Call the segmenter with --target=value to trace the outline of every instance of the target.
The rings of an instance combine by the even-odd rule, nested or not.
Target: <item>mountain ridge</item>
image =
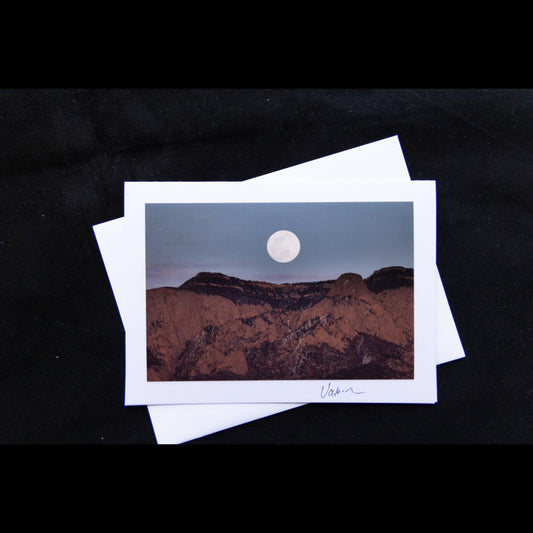
[[[240,379],[316,379],[348,377],[355,379],[410,379],[413,374],[413,269],[401,267],[386,267],[364,279],[359,274],[345,273],[334,280],[274,284],[269,282],[244,280],[218,272],[200,272],[178,287],[162,287],[147,290],[147,378],[154,381]]]

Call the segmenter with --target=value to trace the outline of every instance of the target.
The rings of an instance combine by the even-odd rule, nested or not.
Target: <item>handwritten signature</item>
[[[364,391],[354,391],[352,387],[349,387],[345,389],[341,389],[339,386],[333,387],[331,386],[331,382],[329,382],[327,387],[322,386],[320,394],[321,398],[331,397],[335,397],[341,394],[347,393],[351,393],[356,395],[359,394],[364,394]]]

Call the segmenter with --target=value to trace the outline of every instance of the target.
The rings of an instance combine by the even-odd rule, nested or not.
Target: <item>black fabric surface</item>
[[[243,180],[398,134],[412,179],[436,179],[438,214],[438,266],[466,353],[466,358],[438,366],[438,403],[434,405],[312,404],[209,435],[185,445],[212,444],[525,444],[533,442],[533,354],[530,343],[532,287],[531,254],[533,159],[533,90],[519,89],[5,89],[0,90],[0,295],[1,314],[0,397],[0,444],[156,444],[146,407],[124,407],[124,332],[92,226],[123,215],[123,181],[206,180]]]

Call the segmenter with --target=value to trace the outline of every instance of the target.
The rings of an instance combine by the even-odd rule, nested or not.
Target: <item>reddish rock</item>
[[[147,357],[148,379],[154,381],[191,380],[334,379],[408,379],[413,377],[413,270],[398,267],[379,270],[366,280],[356,273],[342,274],[337,280],[279,285],[260,281],[247,281],[217,273],[201,272],[178,288],[160,288],[147,290]]]

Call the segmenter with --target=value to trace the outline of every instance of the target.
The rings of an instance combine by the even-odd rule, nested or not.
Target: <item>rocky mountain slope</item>
[[[413,270],[400,267],[390,267],[378,271],[364,281],[359,274],[346,273],[335,280],[279,285],[265,282],[244,280],[218,273],[201,272],[177,288],[156,288],[147,291],[147,357],[148,379],[152,381],[198,380],[331,379],[409,379],[413,377]]]

